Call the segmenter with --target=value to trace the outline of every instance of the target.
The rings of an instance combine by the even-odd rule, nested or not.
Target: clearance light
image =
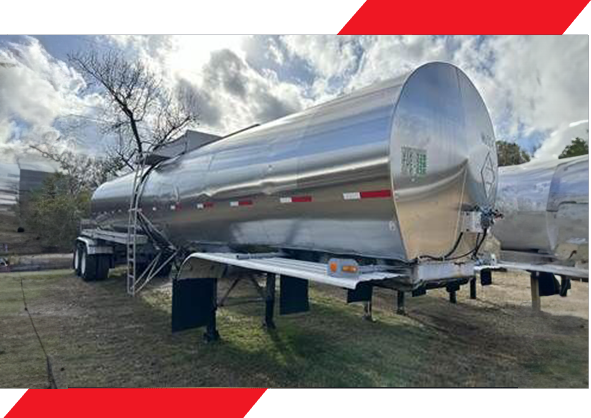
[[[350,277],[348,278],[357,277],[360,273],[360,268],[357,262],[353,259],[342,259],[334,258],[329,260],[327,264],[327,272],[329,276],[336,277]]]
[[[342,271],[348,273],[357,273],[358,271],[358,267],[354,265],[346,265],[342,266]]]

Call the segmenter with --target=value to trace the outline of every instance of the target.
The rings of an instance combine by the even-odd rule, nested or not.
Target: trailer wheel
[[[81,276],[84,281],[92,281],[96,280],[97,276],[97,256],[89,255],[85,245],[82,250],[80,264]]]
[[[76,276],[80,277],[81,273],[80,265],[81,263],[81,252],[82,252],[80,243],[76,243],[74,250],[73,259],[73,268],[75,272]]]
[[[96,273],[95,280],[100,281],[104,280],[108,278],[109,270],[111,262],[109,255],[104,255],[100,255],[90,256],[96,258]]]

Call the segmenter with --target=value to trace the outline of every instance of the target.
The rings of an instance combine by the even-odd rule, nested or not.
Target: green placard
[[[427,154],[425,149],[414,148],[410,147],[402,147],[402,173],[406,175],[412,179],[420,178],[425,176],[427,172]]]

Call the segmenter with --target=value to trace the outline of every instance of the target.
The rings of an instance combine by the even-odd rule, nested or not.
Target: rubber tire
[[[101,254],[103,255],[99,255],[91,256],[96,258],[96,271],[95,280],[100,281],[105,280],[108,278],[111,261],[109,255]]]
[[[76,243],[74,250],[73,259],[73,268],[76,276],[80,277],[81,275],[80,267],[81,259],[82,247],[80,243]]]
[[[82,253],[82,257],[80,265],[81,265],[81,276],[83,280],[88,282],[91,281],[95,281],[97,277],[97,256],[89,255],[85,246],[84,245]]]

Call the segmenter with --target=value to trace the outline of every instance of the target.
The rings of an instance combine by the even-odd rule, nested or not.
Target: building
[[[26,196],[28,193],[41,187],[45,179],[51,174],[57,171],[57,164],[40,157],[27,155],[21,156],[7,155],[9,156],[0,156],[0,212],[7,213],[14,213],[14,209],[18,201]]]

